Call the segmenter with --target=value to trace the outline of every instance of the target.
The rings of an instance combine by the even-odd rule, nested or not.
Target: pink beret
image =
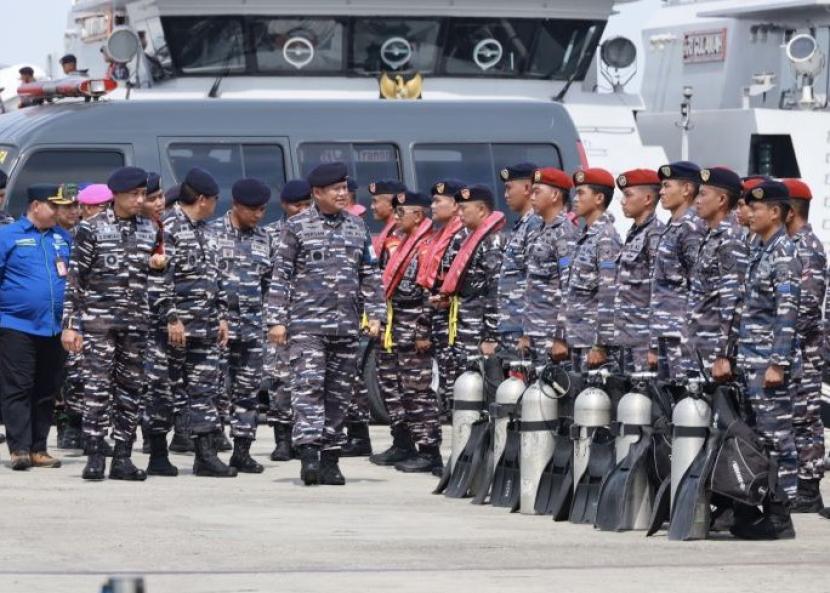
[[[106,184],[92,184],[80,191],[77,198],[79,203],[85,205],[99,205],[110,201],[113,199],[113,195]]]

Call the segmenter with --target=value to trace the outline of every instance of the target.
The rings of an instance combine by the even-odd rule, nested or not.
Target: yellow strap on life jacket
[[[362,315],[360,326],[361,330],[368,330],[369,324],[368,316],[366,312],[364,311]]]
[[[393,345],[392,334],[393,313],[393,309],[391,300],[387,300],[387,313],[386,326],[383,339],[383,346],[387,353],[391,353]]]
[[[449,337],[448,342],[450,346],[454,345],[456,341],[458,328],[458,324],[459,306],[460,302],[458,296],[453,295],[450,299],[449,316],[449,328],[448,335]]]

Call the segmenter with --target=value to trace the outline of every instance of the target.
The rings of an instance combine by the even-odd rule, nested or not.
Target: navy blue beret
[[[466,203],[476,201],[480,201],[486,203],[491,210],[494,205],[494,197],[492,192],[489,187],[481,184],[474,184],[460,189],[454,196],[457,203]]]
[[[407,206],[430,207],[431,203],[431,196],[418,192],[408,190],[396,195],[392,202],[396,206]]]
[[[742,190],[742,182],[740,176],[730,169],[723,167],[702,168],[699,174],[699,182],[703,184],[717,187],[726,190],[735,194],[740,194]]]
[[[745,201],[748,203],[754,202],[773,203],[785,203],[789,202],[790,196],[789,191],[786,185],[777,181],[765,181],[750,190],[745,196]]]
[[[351,178],[347,178],[347,188],[349,192],[353,193],[357,191],[359,186],[355,180]]]
[[[68,63],[77,63],[77,61],[76,56],[70,53],[71,54],[66,54],[60,58],[59,63],[63,65],[63,64]]]
[[[107,184],[108,188],[114,193],[123,193],[147,186],[148,174],[144,169],[138,167],[126,166],[115,170],[108,179]]]
[[[692,181],[696,183],[700,182],[699,174],[701,169],[697,164],[687,161],[677,161],[660,167],[658,170],[658,175],[661,180],[671,179],[678,180]]]
[[[0,189],[5,189],[7,184],[8,178],[7,174],[2,170],[0,168]]]
[[[146,190],[147,194],[152,194],[157,192],[161,189],[160,184],[161,179],[158,173],[153,172],[149,172],[147,178],[147,183]]]
[[[527,162],[522,162],[502,169],[499,174],[503,182],[522,179],[530,180],[533,176],[534,172],[539,167],[535,164]]]
[[[179,184],[171,187],[166,191],[164,195],[165,199],[165,207],[169,207],[179,200],[180,188]]]
[[[33,184],[27,188],[27,195],[29,203],[36,201],[50,201],[58,199],[58,195],[60,188],[58,184]]]
[[[379,180],[381,181],[376,181],[369,184],[368,189],[369,193],[373,195],[380,195],[391,194],[395,195],[406,191],[406,186],[402,182],[395,180]]]
[[[308,181],[301,179],[297,179],[288,181],[282,190],[280,197],[282,202],[291,203],[296,203],[309,200],[311,199],[311,186]]]
[[[235,181],[231,191],[233,201],[242,205],[252,207],[258,207],[267,203],[271,197],[271,190],[265,183],[258,179],[252,178],[246,178]]]
[[[184,184],[188,185],[196,194],[211,197],[219,195],[219,187],[215,179],[210,173],[203,169],[198,167],[193,167],[187,174],[184,180]]]
[[[450,197],[454,197],[456,193],[466,186],[464,183],[455,179],[447,179],[436,182],[432,187],[431,190],[432,195],[440,195]]]
[[[325,163],[317,166],[307,175],[307,180],[312,187],[324,187],[346,181],[348,176],[348,170],[344,162],[334,162],[332,163]]]

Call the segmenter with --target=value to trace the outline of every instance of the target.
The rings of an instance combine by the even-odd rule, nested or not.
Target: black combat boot
[[[80,418],[73,414],[67,416],[66,423],[61,434],[58,439],[57,443],[58,449],[69,450],[83,449],[83,444],[82,423]]]
[[[371,455],[368,460],[375,464],[385,466],[390,465],[394,465],[399,462],[405,461],[416,454],[413,442],[408,428],[402,424],[398,424],[392,428],[393,441],[392,446],[382,453]]]
[[[216,438],[214,434],[203,434],[194,437],[195,458],[193,468],[193,475],[209,477],[237,477],[237,469],[227,465],[219,458],[213,445]]]
[[[151,436],[148,424],[144,423],[141,423],[142,446],[141,451],[144,454],[152,454]]]
[[[133,464],[131,459],[132,449],[132,443],[116,441],[113,458],[110,469],[109,478],[111,479],[131,481],[142,481],[146,480],[147,475],[144,471],[139,469]]]
[[[289,461],[292,457],[291,436],[292,428],[291,424],[277,423],[273,425],[275,447],[271,454],[270,459],[273,461]]]
[[[312,445],[302,445],[297,448],[301,463],[301,469],[300,478],[306,486],[313,485],[320,483],[321,468],[319,447]]]
[[[795,537],[795,532],[790,513],[790,502],[783,493],[776,493],[769,496],[764,505],[764,513],[762,517],[749,522],[739,520],[737,514],[735,523],[730,531],[735,538],[750,540],[768,540],[791,539]]]
[[[433,473],[436,471],[443,473],[443,461],[438,446],[419,446],[419,450],[418,454],[395,464],[395,469],[407,473]]]
[[[368,423],[358,422],[353,422],[348,424],[348,439],[341,451],[341,457],[367,457],[372,455],[372,450]]]
[[[235,437],[234,442],[233,453],[230,459],[230,465],[236,468],[239,472],[246,473],[263,473],[264,467],[253,459],[250,455],[250,449],[253,439],[241,437]]]
[[[102,451],[103,437],[87,437],[86,440],[85,452],[88,457],[87,463],[82,472],[82,478],[86,480],[105,480],[106,459]]]
[[[233,446],[228,438],[223,427],[220,431],[213,433],[214,441],[214,447],[217,452],[225,452],[233,450]]]
[[[798,487],[795,499],[792,506],[791,512],[796,513],[816,513],[823,510],[824,505],[819,486],[821,481],[817,479],[804,480],[798,479]]]
[[[173,437],[170,444],[169,451],[177,453],[189,453],[194,452],[194,445],[193,440],[189,434],[189,428],[187,424],[187,417],[185,412],[181,412],[174,415],[174,430]]]
[[[170,463],[168,453],[166,434],[159,434],[145,433],[144,441],[150,445],[150,457],[147,469],[147,475],[174,477],[178,475],[178,469]]]
[[[321,450],[320,475],[319,483],[323,485],[345,485],[346,481],[340,470],[338,463],[340,455],[339,450]]]

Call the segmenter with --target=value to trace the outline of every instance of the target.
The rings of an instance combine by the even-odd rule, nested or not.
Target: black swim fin
[[[653,535],[659,531],[670,517],[671,487],[671,479],[670,476],[664,479],[657,490],[652,509],[652,513],[649,526],[646,535],[647,537]]]
[[[485,417],[471,424],[470,434],[465,446],[459,455],[453,468],[449,482],[444,492],[446,496],[453,498],[463,498],[469,496],[470,490],[476,479],[481,479],[482,466],[486,458],[486,450],[489,445],[489,422]]]
[[[520,479],[520,462],[521,436],[516,422],[511,420],[507,428],[505,446],[495,470],[490,498],[490,505],[497,507],[516,508],[520,500]]]
[[[573,446],[572,442],[567,434],[557,434],[555,438],[554,449],[550,459],[542,472],[537,490],[534,509],[538,514],[549,515],[554,514],[555,504],[571,467],[571,460],[573,453]],[[570,492],[573,486],[572,481],[572,474],[568,491]],[[570,507],[570,496],[565,505]],[[559,502],[560,507],[563,502]]]
[[[603,427],[597,429],[591,437],[590,450],[588,462],[586,469],[575,488],[568,520],[573,523],[584,524],[594,524],[596,517],[598,499],[601,486],[605,478],[614,467],[615,455],[615,439],[609,430]]]
[[[716,439],[710,438],[708,443],[702,448],[686,471],[678,484],[672,507],[668,533],[668,539],[678,541],[700,540],[707,537],[711,524],[711,512],[710,503],[711,493],[707,486],[708,477],[711,472],[713,462],[712,445]]]
[[[443,494],[445,490],[449,483],[450,479],[452,473],[451,468],[449,461],[444,466],[443,473],[436,487],[432,492],[432,494]]]
[[[649,481],[647,464],[650,459],[652,441],[649,434],[642,434],[640,440],[630,446],[628,453],[611,471],[601,485],[597,505],[595,526],[604,531],[625,531],[635,529],[646,529],[645,520],[651,516],[654,489]]]

